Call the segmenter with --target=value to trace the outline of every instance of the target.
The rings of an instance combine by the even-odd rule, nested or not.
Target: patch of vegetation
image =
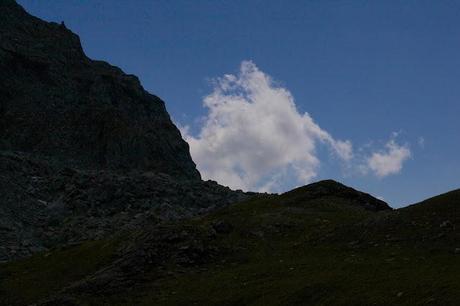
[[[89,275],[110,262],[115,251],[118,241],[113,241],[101,240],[85,242],[80,245],[38,254],[26,259],[2,265],[0,265],[0,304],[5,305],[26,305],[44,298]]]
[[[458,305],[460,298],[460,255],[453,254],[451,241],[440,237],[437,242],[446,246],[435,253],[429,246],[433,244],[432,239],[421,245],[413,244],[413,237],[437,235],[432,226],[407,230],[415,219],[425,218],[434,211],[421,211],[412,218],[400,211],[373,213],[348,205],[345,199],[329,197],[303,202],[292,201],[281,196],[261,198],[232,206],[202,220],[196,220],[197,225],[212,224],[218,220],[224,220],[234,226],[234,231],[227,235],[220,235],[220,244],[232,246],[235,251],[220,262],[215,262],[184,273],[174,269],[172,276],[143,285],[136,294],[124,299],[126,304],[155,305],[365,305]],[[408,219],[400,221],[403,215]]]
[[[149,237],[148,243],[135,244],[142,248],[151,243],[157,243],[152,233],[164,235],[165,239],[157,241],[168,248],[169,260],[140,269],[144,274],[134,284],[130,282],[114,292],[96,295],[86,292],[70,295],[81,305],[387,305],[458,305],[460,301],[460,255],[453,251],[460,247],[458,224],[459,191],[431,199],[420,204],[399,210],[375,212],[364,209],[342,197],[331,195],[318,198],[303,198],[300,190],[289,194],[278,196],[264,196],[230,206],[207,216],[168,224],[160,231],[143,230],[136,238]],[[3,266],[0,272],[7,275],[0,283],[0,292],[8,298],[0,301],[20,305],[35,301],[58,291],[66,286],[91,274],[110,262],[116,245],[112,241],[87,242],[75,248],[55,251]],[[202,260],[185,264],[177,261],[184,253],[198,248],[205,255]],[[188,238],[177,242],[164,243],[184,232]],[[130,239],[123,238],[119,243],[128,244]]]
[[[189,275],[177,275],[173,278],[152,284],[151,287],[146,286],[142,291],[147,295],[131,301],[136,304],[147,305],[234,305],[238,304],[247,305],[422,305],[426,304],[443,305],[457,305],[460,298],[459,267],[460,262],[448,254],[432,255],[414,252],[410,249],[390,248],[381,247],[374,250],[349,250],[338,248],[311,247],[294,251],[290,248],[274,251],[262,258],[256,252],[247,263],[234,266],[212,267],[207,271]]]

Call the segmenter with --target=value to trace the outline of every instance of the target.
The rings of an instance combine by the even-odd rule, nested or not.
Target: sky
[[[219,1],[178,1],[18,0],[28,12],[47,21],[64,22],[68,28],[79,35],[85,52],[90,58],[104,60],[123,69],[127,73],[137,75],[145,89],[162,98],[172,118],[190,145],[192,156],[204,178],[216,180],[224,185],[249,190],[280,192],[314,181],[331,178],[383,199],[396,208],[460,187],[460,85],[460,1]]]

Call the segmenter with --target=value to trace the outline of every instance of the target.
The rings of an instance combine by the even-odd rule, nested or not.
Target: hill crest
[[[354,189],[336,181],[330,179],[320,181],[296,188],[283,194],[282,196],[294,198],[298,201],[309,200],[325,197],[334,197],[346,199],[355,205],[360,206],[368,210],[374,211],[391,210],[392,208],[385,202],[369,194]]]

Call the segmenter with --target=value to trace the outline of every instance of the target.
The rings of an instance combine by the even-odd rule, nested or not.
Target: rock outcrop
[[[179,131],[171,121],[162,100],[144,90],[137,77],[123,73],[120,69],[105,62],[92,60],[84,54],[78,36],[70,31],[64,24],[48,23],[30,15],[13,0],[1,0],[0,5],[0,150],[7,150],[27,152],[62,165],[123,171],[135,169],[146,171],[161,172],[179,177],[199,179],[199,174],[190,156],[187,143],[182,139]]]
[[[54,247],[78,243],[84,241],[104,238],[121,230],[130,230],[164,222],[196,216],[248,198],[249,194],[233,191],[212,181],[180,180],[165,174],[146,172],[135,172],[128,175],[111,171],[95,170],[84,170],[72,168],[56,169],[41,160],[25,154],[0,152],[0,238],[0,262],[23,257]]]

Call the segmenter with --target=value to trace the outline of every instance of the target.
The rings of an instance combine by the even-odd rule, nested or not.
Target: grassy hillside
[[[460,253],[459,221],[460,190],[448,193],[400,210],[370,210],[371,197],[330,181],[315,185],[307,186],[279,196],[265,196],[231,206],[201,218],[163,225],[129,233],[111,241],[90,242],[64,250],[58,250],[0,266],[0,304],[22,305],[48,299],[48,305],[104,305],[315,305],[458,305],[460,301]]]

